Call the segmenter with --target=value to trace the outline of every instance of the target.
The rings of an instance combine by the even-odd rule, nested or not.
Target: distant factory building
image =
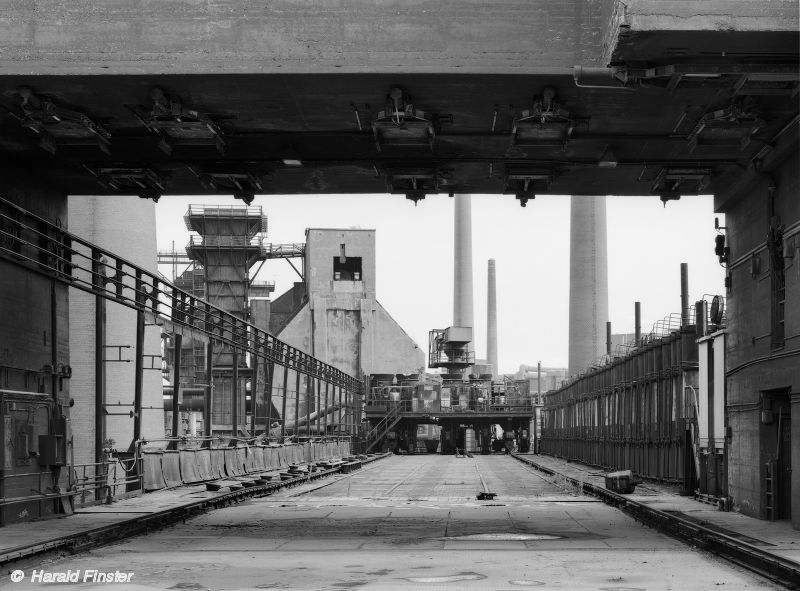
[[[305,280],[276,299],[271,306],[269,328],[278,338],[354,376],[376,374],[421,373],[425,366],[425,354],[376,299],[375,229],[327,229],[311,228],[306,231],[306,244],[304,264]]]

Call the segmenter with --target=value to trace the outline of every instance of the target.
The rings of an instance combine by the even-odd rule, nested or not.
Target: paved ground
[[[680,486],[649,482],[637,485],[635,492],[627,497],[662,511],[674,513],[682,517],[714,528],[723,533],[750,543],[778,556],[800,563],[800,531],[792,529],[790,520],[771,521],[755,519],[734,511],[719,511],[715,506],[697,501],[690,497],[679,495]],[[520,454],[525,457],[544,467],[597,486],[604,486],[604,475],[602,470],[544,455]]]
[[[379,461],[362,470],[209,513],[167,530],[36,567],[47,572],[79,571],[82,578],[88,570],[134,572],[131,584],[100,585],[89,583],[57,586],[61,588],[172,589],[310,589],[519,590],[528,588],[627,591],[667,589],[775,589],[757,577],[642,526],[620,512],[589,498],[567,494],[544,476],[510,457],[406,456]],[[476,494],[485,488],[498,495],[494,501],[476,501]],[[39,588],[43,585],[29,583],[30,572],[13,589]]]

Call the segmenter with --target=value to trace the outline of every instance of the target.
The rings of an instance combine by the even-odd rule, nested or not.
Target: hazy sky
[[[514,373],[521,364],[566,367],[568,354],[569,226],[569,196],[539,196],[522,209],[512,196],[472,195],[475,328],[475,357],[486,358],[487,260],[496,259],[497,271],[499,372]],[[376,229],[378,300],[425,351],[429,329],[451,326],[453,318],[453,200],[444,195],[430,196],[416,206],[401,195],[258,196],[253,204],[262,206],[269,219],[268,241],[278,243],[303,242],[306,227]],[[706,294],[723,294],[724,273],[714,254],[714,226],[713,199],[709,196],[687,196],[663,206],[657,197],[607,197],[609,280],[609,313],[614,333],[634,332],[634,301],[642,301],[642,332],[648,332],[655,321],[680,310],[680,262],[689,263],[690,302]],[[156,208],[159,249],[185,246],[189,236],[182,219],[189,203],[243,204],[230,197],[169,197],[161,200]],[[276,295],[284,293],[298,277],[285,260],[275,260],[266,262],[257,279],[276,281]]]

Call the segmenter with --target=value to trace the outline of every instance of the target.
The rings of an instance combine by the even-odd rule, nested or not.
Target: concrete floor
[[[587,589],[605,591],[743,589],[777,589],[756,576],[642,526],[620,512],[590,498],[571,494],[520,462],[505,456],[448,457],[440,456],[405,456],[382,460],[350,475],[341,475],[212,512],[166,530],[37,567],[49,573],[92,569],[135,573],[130,584],[91,584],[58,585],[63,588],[168,589],[271,589],[312,590],[373,589],[456,590]],[[497,497],[494,501],[476,501],[476,494],[484,489],[482,480]],[[13,589],[41,588],[27,577]]]

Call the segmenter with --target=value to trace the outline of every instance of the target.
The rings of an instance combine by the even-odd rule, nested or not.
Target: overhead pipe
[[[324,409],[311,413],[306,417],[300,417],[296,421],[285,424],[275,428],[270,428],[270,434],[282,434],[281,428],[289,431],[308,425],[319,417],[323,417],[335,412],[344,406],[343,404],[332,404]]]
[[[583,66],[575,65],[573,68],[573,78],[577,87],[583,88],[633,91],[633,88],[624,86],[628,79],[626,70],[613,67],[601,67]]]

